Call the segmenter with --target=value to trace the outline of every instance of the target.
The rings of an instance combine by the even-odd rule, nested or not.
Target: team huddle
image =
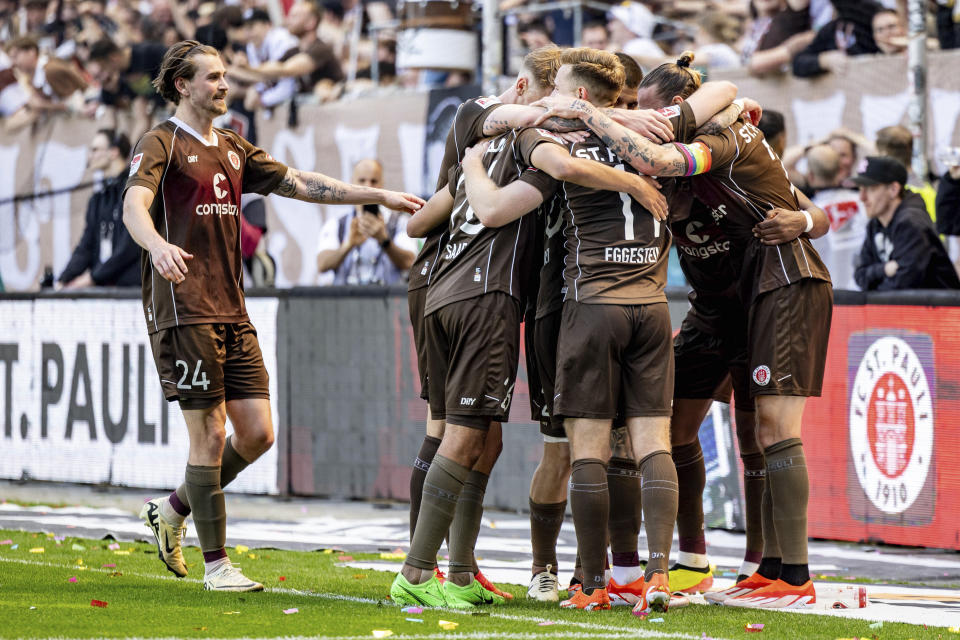
[[[827,217],[792,186],[758,127],[759,105],[736,97],[736,87],[726,82],[702,83],[689,54],[644,76],[631,58],[588,48],[534,50],[526,57],[515,84],[500,96],[471,99],[460,105],[450,131],[435,194],[426,203],[416,196],[354,185],[286,166],[231,132],[211,126],[229,89],[217,50],[186,40],[169,49],[154,86],[177,107],[175,116],[146,133],[135,148],[124,200],[124,222],[143,251],[143,305],[158,371],[167,400],[180,402],[191,441],[184,485],[146,504],[141,515],[156,537],[160,559],[178,577],[187,573],[181,550],[185,518],[192,513],[204,558],[204,587],[213,590],[250,591],[264,588],[232,565],[225,551],[226,514],[222,489],[273,443],[266,370],[243,301],[237,208],[242,192],[273,193],[312,202],[373,203],[412,213],[407,233],[426,239],[410,272],[408,300],[429,421],[411,476],[410,550],[389,594],[399,604],[468,608],[512,599],[483,576],[474,555],[487,483],[503,446],[502,425],[508,418],[524,327],[533,419],[539,422],[545,445],[530,486],[532,574],[528,597],[559,602],[557,540],[569,499],[577,535],[578,563],[561,607],[594,610],[629,604],[638,615],[687,604],[684,594],[701,593],[712,603],[744,607],[797,608],[817,602],[808,571],[806,520],[808,482],[800,430],[805,398],[820,395],[833,297],[829,274],[809,241],[827,231]],[[713,580],[706,552],[702,506],[705,472],[697,431],[714,398],[728,401],[733,394],[747,505],[747,541],[737,584],[725,591],[709,591]],[[671,243],[692,289],[690,311],[674,339],[664,291]],[[436,565],[445,538],[450,552],[446,575]],[[669,566],[674,526],[679,530],[679,557]],[[644,526],[649,556],[642,563],[637,545]],[[235,432],[226,439],[225,416],[229,415]]]
[[[428,429],[413,469],[410,552],[390,591],[397,603],[468,608],[512,598],[482,576],[474,556],[485,488],[499,454],[518,364],[521,323],[526,331],[533,417],[540,422],[545,447],[530,488],[532,574],[528,597],[558,602],[556,543],[568,500],[573,511],[579,561],[561,607],[596,610],[623,603],[640,615],[688,603],[683,594],[706,592],[707,601],[735,607],[801,608],[817,601],[807,568],[806,510],[808,483],[799,428],[806,397],[820,395],[832,304],[830,277],[809,240],[827,231],[826,216],[795,189],[756,124],[758,105],[733,99],[737,89],[728,83],[705,83],[689,68],[690,54],[643,77],[631,60],[588,48],[545,48],[529,53],[514,86],[500,96],[472,99],[460,105],[449,135],[436,193],[408,224],[408,234],[426,238],[410,276],[409,299],[424,398],[429,402]],[[747,546],[736,587],[715,593],[705,546],[702,506],[706,470],[696,434],[713,398],[728,400],[733,393],[748,503]],[[674,243],[692,290],[690,312],[674,340],[664,291],[669,247]],[[450,557],[446,575],[436,566],[437,553],[446,538]],[[668,563],[675,523],[679,530],[679,558],[672,568]],[[649,557],[642,564],[638,551],[640,525],[644,525]],[[613,108],[631,103],[645,111]]]

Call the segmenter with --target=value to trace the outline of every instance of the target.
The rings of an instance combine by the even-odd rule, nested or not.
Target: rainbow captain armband
[[[712,155],[710,150],[703,142],[695,142],[691,144],[673,143],[684,157],[687,163],[687,170],[684,175],[688,177],[709,172],[712,162]]]

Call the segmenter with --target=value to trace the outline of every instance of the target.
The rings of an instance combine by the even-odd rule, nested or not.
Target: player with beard
[[[124,222],[134,240],[143,248],[142,258],[144,314],[163,391],[167,401],[179,400],[191,443],[184,484],[168,496],[148,501],[140,514],[155,536],[160,557],[170,571],[181,577],[188,573],[181,551],[184,520],[192,511],[204,559],[204,589],[229,591],[258,591],[264,588],[232,566],[225,551],[226,513],[222,489],[272,445],[273,437],[267,377],[255,330],[246,313],[242,284],[239,206],[242,192],[273,193],[306,201],[351,204],[376,203],[401,211],[416,212],[424,202],[416,196],[347,184],[320,174],[286,167],[230,130],[213,128],[213,118],[225,113],[228,88],[218,50],[195,41],[182,41],[167,49],[154,85],[162,97],[177,105],[174,116],[145,133],[136,145],[124,194]],[[233,437],[226,438],[225,420],[228,415],[234,427]]]
[[[820,396],[832,308],[832,289],[828,273],[806,235],[816,228],[812,215],[803,209],[780,161],[756,127],[744,119],[714,135],[697,135],[686,148],[691,161],[704,168],[689,183],[694,196],[707,205],[729,239],[731,260],[737,275],[737,293],[747,317],[747,345],[750,394],[756,400],[757,438],[764,457],[765,485],[762,501],[764,550],[758,571],[739,584],[739,595],[724,599],[726,605],[767,608],[801,608],[817,602],[807,563],[806,515],[809,487],[801,436],[802,415],[807,396]],[[629,163],[654,175],[686,175],[681,164],[661,157],[654,146],[584,104],[555,105],[547,114],[568,117],[574,111]],[[768,245],[759,237],[758,226],[788,215],[788,225],[803,231],[796,239]]]

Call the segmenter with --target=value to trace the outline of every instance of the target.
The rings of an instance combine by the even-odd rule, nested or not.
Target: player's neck
[[[181,102],[175,111],[174,116],[186,124],[203,137],[209,142],[213,142],[213,118],[209,115],[198,113],[188,102]]]

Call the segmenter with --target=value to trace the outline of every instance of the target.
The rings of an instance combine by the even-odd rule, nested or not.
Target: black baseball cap
[[[870,186],[880,184],[888,184],[896,182],[902,185],[907,183],[908,176],[906,167],[899,161],[893,158],[884,156],[870,156],[865,159],[864,163],[859,167],[857,175],[851,178],[852,182],[860,186]]]

